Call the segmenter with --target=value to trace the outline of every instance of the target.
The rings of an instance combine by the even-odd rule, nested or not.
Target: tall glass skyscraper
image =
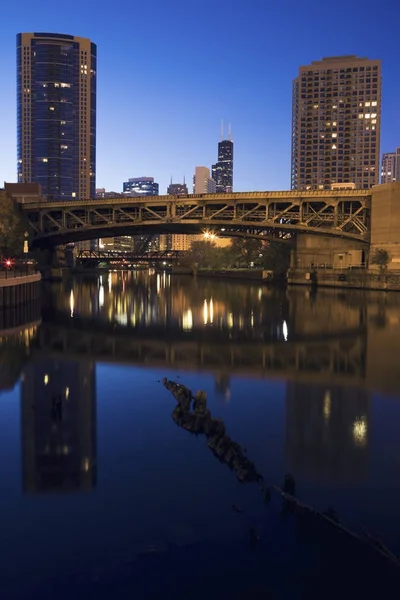
[[[233,191],[233,142],[229,133],[228,139],[220,141],[218,145],[218,162],[212,166],[212,178],[216,183],[216,193],[229,193]]]
[[[18,182],[23,183],[29,182],[40,183],[45,197],[49,200],[66,200],[95,198],[96,158],[96,89],[97,47],[89,39],[54,33],[23,33],[17,35],[17,82]]]

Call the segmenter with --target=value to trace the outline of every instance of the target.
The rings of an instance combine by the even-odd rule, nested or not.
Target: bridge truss
[[[208,230],[212,230],[223,236],[231,236],[238,232],[267,235],[278,232],[283,236],[298,232],[332,235],[368,242],[369,230],[371,193],[367,190],[283,192],[259,192],[201,195],[103,199],[62,203],[58,202],[26,204],[23,209],[35,236],[33,246],[55,245],[82,240],[122,235],[133,235],[145,233],[197,233]]]
[[[174,250],[156,251],[144,252],[140,253],[136,252],[132,252],[95,250],[80,250],[77,255],[77,261],[82,262],[111,262],[115,261],[122,262],[167,262],[167,263],[178,260],[185,252]]]

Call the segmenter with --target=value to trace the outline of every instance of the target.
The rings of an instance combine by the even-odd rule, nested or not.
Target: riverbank
[[[295,270],[289,270],[286,282],[290,285],[300,285],[318,287],[331,287],[338,288],[383,291],[400,291],[400,271],[391,271],[383,274],[362,269],[348,269],[340,270],[336,269],[316,270],[312,271],[305,269],[299,269]]]
[[[20,304],[31,303],[38,299],[40,292],[40,288],[41,274],[38,272],[30,273],[14,270],[0,272],[0,308],[12,307]]]

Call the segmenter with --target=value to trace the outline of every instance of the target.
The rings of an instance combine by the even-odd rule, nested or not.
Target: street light
[[[29,234],[26,230],[24,234],[24,243],[23,250],[24,254],[27,254],[29,252],[29,248],[28,241]]]

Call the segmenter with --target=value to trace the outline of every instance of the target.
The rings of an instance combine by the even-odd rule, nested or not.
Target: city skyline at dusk
[[[202,7],[202,15],[210,14],[209,19],[198,18],[197,9],[179,1],[166,6],[158,0],[147,6],[133,7],[124,0],[116,5],[114,13],[93,4],[83,6],[72,0],[68,12],[59,17],[56,7],[50,7],[41,0],[33,5],[23,0],[21,4],[4,7],[1,28],[0,47],[3,59],[1,113],[2,146],[0,152],[2,181],[17,181],[16,124],[16,80],[15,35],[20,32],[55,32],[90,38],[98,47],[97,174],[96,187],[120,192],[127,177],[152,176],[160,185],[160,193],[165,193],[171,177],[175,181],[191,181],[196,165],[203,164],[209,167],[214,163],[221,119],[232,123],[232,137],[235,144],[234,191],[290,189],[292,82],[297,75],[299,66],[328,56],[354,54],[382,61],[382,111],[381,154],[399,146],[400,130],[397,105],[400,89],[399,79],[390,75],[398,70],[392,41],[395,37],[395,16],[380,30],[370,17],[367,4],[357,1],[351,8],[341,0],[334,11],[347,17],[339,29],[329,7],[322,7],[314,0],[299,5],[292,0],[284,6],[267,8],[255,0],[239,8],[224,0],[212,4],[207,0]],[[224,17],[222,21],[211,18],[218,13]]]

